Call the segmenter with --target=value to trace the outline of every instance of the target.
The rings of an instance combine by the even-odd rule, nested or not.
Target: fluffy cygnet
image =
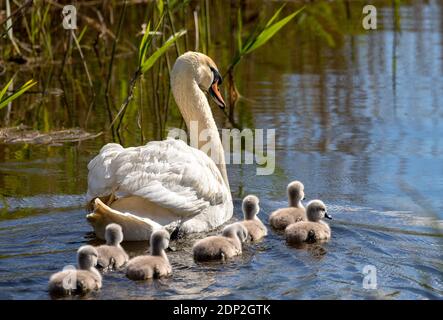
[[[277,230],[285,230],[286,227],[291,224],[300,221],[307,221],[306,212],[301,200],[304,200],[305,197],[304,192],[304,185],[299,181],[292,181],[287,187],[287,193],[288,197],[289,207],[279,209],[273,212],[270,216],[269,222],[271,226]]]
[[[248,195],[243,199],[242,208],[243,213],[244,217],[244,221],[241,222],[248,232],[248,239],[254,242],[260,240],[267,235],[267,229],[265,226],[257,216],[260,209],[259,204],[259,199],[254,195]]]
[[[329,225],[320,219],[326,218],[331,219],[333,218],[328,214],[327,209],[325,205],[322,201],[318,200],[312,200],[307,207],[307,216],[309,221],[303,221],[292,224],[287,227],[285,231],[286,240],[288,244],[299,244],[305,242],[313,242],[321,240],[329,240],[331,236],[331,231]]]
[[[71,269],[62,271],[55,274],[50,277],[48,290],[51,295],[64,296],[74,294],[83,294],[93,290],[101,289],[102,283],[102,278],[96,267],[98,254],[96,249],[89,245],[79,247],[77,254],[78,264],[78,269]]]
[[[239,222],[229,225],[224,228],[221,236],[211,236],[200,240],[195,243],[193,247],[193,255],[195,260],[200,262],[205,261],[221,260],[224,261],[228,259],[241,254],[242,252],[242,243],[248,238],[248,230]]]
[[[123,240],[123,234],[121,226],[114,223],[112,223],[106,226],[105,233],[106,245],[102,245],[96,248],[98,253],[98,258],[97,267],[103,269],[107,270],[118,269],[127,263],[129,259],[125,251],[120,244]]]
[[[136,280],[143,280],[153,278],[159,278],[172,274],[172,269],[165,251],[169,245],[170,236],[168,232],[162,229],[163,230],[158,230],[152,233],[150,240],[151,255],[146,255],[135,257],[128,262],[126,269],[126,275],[129,279]]]

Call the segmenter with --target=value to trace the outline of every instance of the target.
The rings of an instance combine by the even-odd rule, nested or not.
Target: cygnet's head
[[[258,213],[260,209],[259,204],[259,198],[254,195],[247,195],[243,200],[242,205],[242,209],[245,221],[246,220],[253,220]]]
[[[110,223],[112,224],[107,225],[105,231],[105,235],[106,243],[109,245],[117,246],[118,245],[123,241],[123,234],[121,226],[115,223]]]
[[[287,191],[289,203],[290,207],[291,206],[297,207],[299,205],[300,201],[305,199],[304,189],[304,185],[299,181],[294,181],[290,183],[289,183],[287,187]]]
[[[307,216],[309,221],[317,222],[324,218],[332,219],[332,217],[327,211],[326,205],[320,200],[313,200],[308,203],[307,208]]]
[[[246,241],[248,237],[248,232],[246,228],[241,223],[237,222],[227,226],[223,229],[222,235],[226,237],[236,237],[242,242]]]
[[[160,254],[163,250],[167,249],[169,245],[170,237],[169,233],[165,230],[163,228],[152,233],[150,240],[151,250],[151,254],[156,255]]]
[[[186,85],[195,81],[198,86],[203,92],[208,93],[218,106],[225,109],[225,103],[220,93],[218,86],[222,84],[222,78],[214,61],[209,57],[201,53],[189,51],[178,57],[173,67],[171,74],[171,85],[174,96],[176,100],[180,101],[184,99],[186,94],[188,94]]]
[[[87,270],[91,268],[96,266],[97,263],[98,253],[97,251],[93,246],[87,245],[80,247],[77,252],[78,267],[83,270]]]

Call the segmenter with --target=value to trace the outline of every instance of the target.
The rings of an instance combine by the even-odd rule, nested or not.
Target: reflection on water
[[[305,182],[307,199],[321,198],[335,217],[331,222],[332,238],[330,242],[299,249],[286,247],[281,234],[273,232],[259,244],[246,246],[244,255],[227,264],[197,264],[192,260],[191,249],[194,238],[175,244],[176,251],[168,253],[175,272],[171,278],[148,282],[131,282],[121,273],[105,273],[103,289],[85,298],[109,299],[128,298],[138,299],[267,298],[274,299],[365,298],[388,299],[443,298],[443,245],[442,240],[443,210],[443,124],[442,94],[443,90],[443,7],[438,1],[408,4],[400,7],[400,28],[393,23],[394,8],[387,6],[379,9],[381,30],[364,33],[349,32],[332,48],[323,41],[288,29],[239,65],[237,85],[244,96],[236,108],[238,124],[258,128],[276,128],[276,173],[271,176],[255,176],[255,167],[233,165],[228,168],[231,186],[235,201],[235,219],[240,219],[241,197],[250,192],[261,197],[261,217],[266,221],[270,212],[286,204],[284,188],[292,178]],[[110,137],[102,136],[94,140],[64,146],[0,145],[0,298],[32,298],[47,299],[46,286],[49,275],[74,262],[77,248],[86,243],[97,243],[86,220],[83,206],[86,187],[87,163]],[[377,266],[378,290],[365,290],[362,286],[364,265]],[[147,243],[127,243],[123,246],[133,256],[147,251]],[[219,65],[226,63],[227,50],[219,50],[213,54]],[[116,59],[117,68],[127,68],[126,59]],[[214,109],[219,124],[223,122],[221,114]]]

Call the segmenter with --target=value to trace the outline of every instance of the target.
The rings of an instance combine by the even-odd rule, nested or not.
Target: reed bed
[[[65,31],[62,26],[62,9],[69,1],[35,0],[7,0],[0,8],[0,117],[3,126],[15,126],[23,123],[43,132],[78,127],[104,135],[121,143],[143,143],[147,140],[164,138],[170,125],[183,127],[183,122],[170,92],[169,73],[177,56],[188,50],[197,50],[216,58],[227,80],[223,90],[229,106],[225,115],[225,126],[241,127],[235,117],[242,96],[236,82],[236,70],[243,60],[252,56],[283,30],[291,29],[296,36],[313,36],[333,47],[340,46],[343,35],[362,32],[356,23],[345,24],[337,22],[359,13],[362,1],[341,1],[335,4],[323,1],[302,1],[280,4],[252,1],[166,0],[148,1],[136,0],[76,1],[78,29]],[[400,0],[394,0],[392,6],[400,6]]]

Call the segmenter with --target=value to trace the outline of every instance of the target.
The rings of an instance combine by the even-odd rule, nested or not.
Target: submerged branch
[[[33,130],[28,127],[23,125],[16,126],[18,127],[2,128],[0,130],[0,142],[14,144],[18,143],[39,144],[43,144],[56,145],[71,142],[78,142],[95,138],[103,134],[103,131],[96,134],[92,134],[78,128],[55,131],[46,133],[42,133],[36,130]]]

